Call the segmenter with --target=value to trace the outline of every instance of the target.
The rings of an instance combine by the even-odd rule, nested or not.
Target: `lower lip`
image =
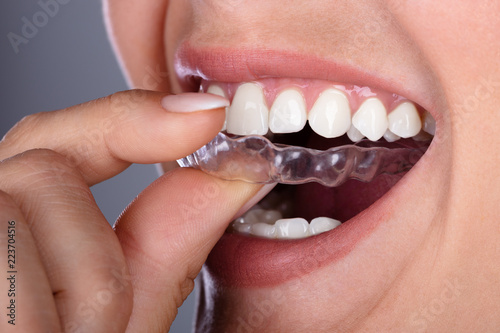
[[[362,240],[370,236],[380,224],[389,219],[395,190],[411,176],[411,171],[387,193],[370,207],[331,231],[309,238],[298,240],[269,240],[228,233],[223,235],[210,254],[206,263],[206,269],[219,282],[231,287],[271,287],[305,275],[322,267],[336,262],[347,256]]]

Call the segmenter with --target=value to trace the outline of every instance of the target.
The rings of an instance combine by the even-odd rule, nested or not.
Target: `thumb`
[[[134,293],[134,305],[128,328],[130,332],[142,331],[151,332],[163,332],[168,330],[177,313],[177,309],[193,289],[194,281],[209,253],[224,232],[235,213],[258,192],[261,186],[240,182],[220,180],[193,169],[177,169],[161,177],[138,196],[120,217],[115,227],[129,266]]]

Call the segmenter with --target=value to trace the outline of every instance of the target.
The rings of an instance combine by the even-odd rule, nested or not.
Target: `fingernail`
[[[219,96],[211,94],[205,93],[185,93],[177,95],[171,95],[167,96],[162,99],[161,103],[164,109],[171,112],[177,112],[181,113],[186,112],[192,112],[222,108],[229,106],[229,102],[226,98]]]

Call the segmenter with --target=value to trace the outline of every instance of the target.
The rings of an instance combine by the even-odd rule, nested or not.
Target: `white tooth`
[[[395,134],[401,137],[406,138],[412,137],[420,132],[422,126],[420,117],[416,108],[414,104],[410,102],[404,102],[399,105],[388,115],[389,125],[389,129]]]
[[[252,225],[247,223],[233,223],[233,226],[232,226],[235,231],[242,234],[249,234],[251,231]]]
[[[238,87],[227,115],[227,132],[238,135],[265,135],[268,131],[268,127],[269,111],[266,104],[262,88],[258,84],[252,83],[244,83]]]
[[[267,238],[272,239],[276,237],[276,230],[275,226],[264,223],[257,223],[251,225],[251,231],[250,231],[252,235]]]
[[[218,85],[214,84],[211,84],[207,90],[207,93],[209,93],[213,94],[227,98],[225,91]]]
[[[432,141],[433,137],[432,135],[422,130],[416,135],[411,138],[415,141],[422,142],[428,142]]]
[[[351,125],[351,112],[348,99],[342,92],[336,89],[327,89],[321,93],[321,94],[310,111],[308,116],[309,124],[315,133],[327,138],[332,138],[341,136],[347,132]]]
[[[384,139],[388,142],[392,142],[396,141],[400,139],[400,136],[397,135],[392,132],[388,129],[385,133],[384,135]]]
[[[354,115],[352,119],[352,124],[365,136],[372,141],[378,141],[384,134],[388,127],[388,121],[386,109],[382,103],[378,98],[369,98],[363,103]]]
[[[358,142],[364,138],[364,135],[358,130],[353,126],[351,126],[347,132],[347,135],[351,141],[356,142]]]
[[[321,233],[329,231],[335,228],[340,225],[341,225],[341,222],[337,220],[325,217],[320,217],[316,218],[311,221],[309,229],[310,229],[310,233],[313,235],[321,234]]]
[[[298,239],[307,237],[309,234],[309,224],[305,219],[301,218],[293,218],[289,219],[281,219],[275,222],[276,234],[277,238],[286,239]]]
[[[270,224],[274,224],[277,220],[282,219],[283,216],[282,215],[278,210],[267,210],[261,215],[262,221],[262,222]]]
[[[223,89],[220,86],[213,84],[212,85],[211,84],[207,90],[207,94],[208,93],[220,96],[226,98],[227,98],[227,96]],[[222,131],[226,130],[227,124],[227,114],[228,110],[227,106],[225,110],[226,112],[226,119],[223,126]]]
[[[255,209],[253,209],[247,212],[244,216],[244,222],[246,223],[253,224],[261,222],[265,222],[261,220],[264,213],[265,215],[266,210],[259,208]]]
[[[435,135],[436,127],[435,119],[432,116],[429,112],[425,112],[423,130],[424,128],[424,131],[432,135]]]
[[[307,120],[306,105],[303,97],[301,93],[294,89],[289,89],[280,93],[275,100],[270,110],[269,129],[274,133],[289,133],[298,132],[303,129]]]
[[[245,223],[245,219],[242,217],[238,217],[240,218],[235,219],[233,223],[238,224],[240,224]]]

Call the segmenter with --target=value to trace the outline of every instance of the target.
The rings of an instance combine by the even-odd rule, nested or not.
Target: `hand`
[[[258,191],[258,186],[216,179],[196,170],[176,169],[161,177],[140,194],[121,215],[113,230],[100,211],[88,187],[110,178],[126,169],[132,163],[155,163],[174,160],[191,153],[212,139],[223,125],[225,100],[211,95],[187,94],[163,98],[165,93],[128,91],[66,109],[28,116],[17,124],[0,143],[0,259],[4,274],[12,279],[1,278],[0,286],[2,314],[0,332],[166,332],[170,326],[179,307],[193,288],[195,278],[209,253],[238,209]],[[14,290],[15,296],[8,296],[8,289]]]

